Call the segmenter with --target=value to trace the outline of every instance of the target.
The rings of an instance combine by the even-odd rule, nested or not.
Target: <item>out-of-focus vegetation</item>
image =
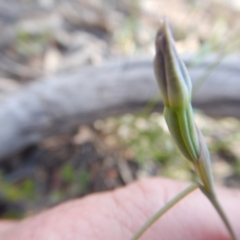
[[[240,8],[233,5],[234,1],[228,4],[224,1],[171,0],[167,1],[152,0],[116,1],[93,0],[91,1],[79,1],[78,8],[81,13],[79,17],[83,16],[84,12],[89,11],[89,22],[77,19],[71,18],[74,8],[70,1],[66,8],[65,21],[62,25],[57,21],[49,19],[50,28],[38,27],[41,19],[36,22],[36,29],[32,28],[31,21],[17,23],[15,39],[5,48],[2,54],[31,68],[33,66],[52,74],[76,69],[84,65],[93,64],[98,64],[106,59],[125,55],[142,54],[154,54],[154,39],[158,24],[158,17],[167,16],[171,23],[176,41],[177,48],[180,53],[197,54],[192,64],[197,64],[209,54],[215,54],[219,56],[218,60],[199,81],[195,89],[195,95],[203,81],[207,81],[207,77],[217,64],[227,55],[231,53],[239,54],[240,44]],[[33,149],[28,150],[8,160],[11,164],[1,164],[0,187],[0,217],[19,217],[30,214],[48,206],[53,205],[61,201],[96,191],[100,191],[120,186],[138,178],[157,175],[185,180],[191,179],[191,166],[182,156],[176,148],[169,134],[161,113],[149,111],[148,107],[139,113],[114,117],[83,126],[67,136],[48,139]],[[216,181],[221,184],[240,187],[240,124],[238,119],[229,118],[219,119],[212,119],[196,111],[196,120],[204,135],[211,152]],[[16,72],[11,72],[5,75],[14,79],[17,84],[24,78]],[[58,31],[50,30],[59,24],[67,29]],[[48,1],[56,6],[56,12],[64,10],[58,6],[58,1]],[[34,162],[38,162],[37,169],[31,170]],[[106,18],[100,22],[103,11]],[[87,49],[94,49],[88,52],[80,52]],[[87,56],[80,59],[78,65],[78,56]],[[46,21],[43,16],[42,22]],[[127,177],[124,171],[128,173]]]
[[[100,121],[96,122],[96,128],[100,129],[108,136],[115,136],[125,147],[127,145],[126,154],[129,158],[133,157],[137,159],[146,175],[159,175],[178,179],[187,180],[191,179],[191,170],[190,165],[187,160],[183,158],[174,144],[170,136],[162,114],[154,112],[147,116],[132,115],[128,114],[119,118],[111,118],[104,121]],[[233,118],[225,118],[217,120],[205,116],[201,113],[195,113],[195,118],[198,125],[201,129],[204,135],[211,153],[213,161],[213,166],[216,179],[219,183],[223,184],[227,177],[232,176],[240,177],[239,172],[240,153],[238,147],[240,139],[240,124],[238,120]]]

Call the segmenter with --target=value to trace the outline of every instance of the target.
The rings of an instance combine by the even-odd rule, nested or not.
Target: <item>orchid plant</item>
[[[163,19],[159,30],[158,30],[155,43],[156,53],[154,60],[154,68],[155,74],[161,93],[164,105],[164,116],[169,130],[177,146],[181,152],[193,165],[196,176],[196,181],[186,189],[169,202],[145,223],[132,238],[132,240],[136,240],[140,238],[147,229],[175,204],[194,190],[199,188],[202,192],[211,202],[222,219],[233,240],[237,240],[237,237],[232,227],[217,198],[214,188],[213,174],[211,167],[211,161],[208,149],[205,141],[201,132],[195,123],[193,113],[191,102],[192,96],[192,86],[190,77],[184,64],[179,57],[174,45],[174,40],[167,20]]]

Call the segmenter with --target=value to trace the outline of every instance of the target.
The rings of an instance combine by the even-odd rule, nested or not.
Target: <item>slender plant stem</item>
[[[162,208],[149,219],[134,235],[131,239],[132,240],[138,240],[149,227],[153,224],[165,213],[181,200],[193,191],[199,187],[199,185],[198,183],[194,183],[191,185],[183,191],[181,192],[171,200]]]
[[[215,194],[209,194],[205,192],[202,189],[202,191],[210,201],[213,205],[220,216],[225,225],[228,230],[230,235],[231,235],[232,239],[233,240],[238,240],[238,239],[228,219]]]

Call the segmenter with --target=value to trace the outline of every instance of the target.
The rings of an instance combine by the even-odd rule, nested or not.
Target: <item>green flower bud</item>
[[[205,187],[205,190],[210,192],[213,191],[213,178],[211,169],[211,165],[209,153],[206,144],[202,135],[195,124],[193,114],[191,103],[191,98],[192,90],[191,81],[185,66],[178,56],[174,45],[174,41],[170,29],[166,20],[164,20],[157,34],[156,41],[156,53],[154,61],[154,67],[155,73],[161,92],[163,100],[165,106],[164,111],[164,116],[170,132],[177,146],[184,156],[193,163],[200,179]]]
[[[164,113],[165,119],[171,134],[180,150],[186,158],[192,161],[196,161],[199,157],[199,147],[198,138],[193,117],[191,102],[191,81],[183,62],[182,62],[177,54],[174,44],[174,42],[168,23],[164,20],[156,36],[156,53],[154,61],[154,67],[155,73],[162,95],[163,101],[165,106]]]
[[[155,74],[159,85],[161,90],[161,94],[164,102],[164,105],[173,109],[182,108],[187,105],[191,100],[191,94],[192,88],[190,79],[185,66],[183,62],[179,58],[176,51],[173,38],[167,21],[165,20],[157,33],[155,44],[156,50],[156,55],[154,60],[154,64]]]

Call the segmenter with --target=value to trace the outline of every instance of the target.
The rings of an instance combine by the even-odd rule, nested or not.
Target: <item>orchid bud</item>
[[[160,87],[163,100],[165,106],[173,108],[181,108],[187,105],[191,100],[191,90],[192,88],[190,79],[185,66],[178,56],[174,44],[174,40],[167,21],[164,20],[157,34],[155,43],[156,51],[156,55],[154,61],[154,65],[155,73],[158,83]]]
[[[154,61],[154,68],[156,77],[161,91],[164,104],[165,105],[164,114],[169,130],[181,152],[182,152],[185,157],[191,161],[196,161],[199,157],[199,147],[198,138],[193,117],[191,102],[191,81],[183,62],[182,62],[177,54],[174,44],[174,41],[168,24],[166,20],[164,20],[156,36],[156,53]]]
[[[164,20],[157,34],[156,41],[156,53],[154,61],[154,68],[156,77],[158,82],[165,107],[164,108],[164,116],[170,132],[176,144],[183,155],[194,164],[199,177],[208,191],[213,191],[213,180],[209,153],[206,144],[202,135],[195,124],[193,114],[191,103],[191,98],[192,90],[191,81],[185,66],[183,62],[180,59],[176,51],[173,38],[168,24],[166,20]]]

